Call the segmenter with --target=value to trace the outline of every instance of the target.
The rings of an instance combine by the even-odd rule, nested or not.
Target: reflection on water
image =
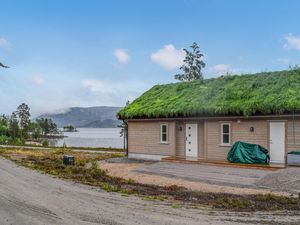
[[[123,146],[123,139],[120,135],[120,128],[78,128],[76,129],[80,132],[64,132],[65,138],[61,139],[50,139],[48,143],[52,146],[63,146],[64,141],[68,147],[105,147],[122,148]]]

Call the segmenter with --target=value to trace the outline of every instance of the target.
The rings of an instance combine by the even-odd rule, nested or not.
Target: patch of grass
[[[104,147],[69,147],[72,149],[76,149],[74,150],[78,149],[85,150],[102,151],[111,151],[120,152],[124,152],[124,149],[122,148],[105,147]]]
[[[129,197],[129,194],[121,194],[122,197]]]
[[[178,203],[172,203],[171,207],[176,209],[181,208],[182,208],[182,205]]]
[[[217,207],[228,209],[234,209],[239,210],[248,209],[255,210],[255,203],[250,199],[244,199],[226,198],[219,198],[217,201]]]
[[[143,201],[144,200],[153,201],[158,201],[156,200],[163,201],[165,200],[169,197],[161,195],[156,196],[150,195],[145,195],[147,196],[142,196]]]
[[[84,150],[101,151],[107,151],[124,153],[125,152],[123,148],[104,147],[103,147],[68,147],[65,149],[69,151],[76,150]],[[37,148],[42,147],[44,146],[40,146],[29,144],[12,144],[12,148],[13,150],[13,146],[20,146],[20,148],[25,147],[32,147],[32,150],[39,149]],[[54,149],[58,150],[63,148],[62,147],[56,146],[46,146],[46,148],[50,149]],[[9,143],[8,145],[10,145]],[[30,148],[29,150],[31,150]]]
[[[181,82],[154,86],[118,113],[119,118],[125,119],[138,118],[155,118],[178,117],[207,116],[213,116],[236,115],[247,116],[259,114],[280,114],[298,112],[300,111],[300,69],[294,70],[258,73],[253,74],[222,76],[217,78],[213,78],[200,81]]]
[[[45,150],[31,150],[9,149],[0,149],[0,155],[15,162],[20,165],[37,170],[43,173],[49,174],[56,177],[72,180],[76,182],[99,187],[109,192],[117,192],[124,196],[133,195],[149,201],[163,201],[167,199],[173,202],[171,206],[174,208],[181,207],[181,203],[189,203],[193,205],[205,206],[211,208],[225,209],[241,211],[272,210],[300,210],[300,202],[298,198],[276,196],[271,194],[261,195],[238,195],[219,193],[208,193],[196,191],[192,191],[185,188],[174,185],[168,186],[164,186],[142,184],[130,179],[128,180],[111,176],[104,170],[98,167],[99,161],[115,157],[121,157],[125,155],[121,153],[107,153],[103,154],[83,152],[65,151],[61,149]],[[73,155],[75,158],[75,166],[64,166],[62,160],[64,153]]]

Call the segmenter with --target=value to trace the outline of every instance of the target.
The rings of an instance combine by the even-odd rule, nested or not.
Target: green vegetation
[[[192,191],[182,187],[174,186],[162,186],[142,184],[132,180],[127,180],[111,176],[104,170],[100,168],[98,162],[109,158],[118,157],[123,157],[125,154],[117,153],[105,154],[82,152],[78,152],[59,149],[60,150],[30,150],[8,149],[0,149],[0,155],[15,162],[20,165],[40,171],[60,178],[74,180],[72,181],[99,187],[109,192],[118,192],[123,196],[127,196],[131,194],[140,197],[145,200],[154,201],[162,201],[167,200],[171,202],[171,207],[176,208],[182,207],[188,203],[194,206],[205,206],[211,208],[227,209],[241,211],[270,210],[300,210],[300,202],[298,198],[286,197],[269,194],[263,195],[238,195],[219,193],[208,193],[196,191]],[[75,166],[64,166],[62,160],[64,154],[72,154],[75,158]]]
[[[126,155],[128,155],[128,124],[124,119],[122,123],[123,124],[118,125],[119,128],[121,128],[120,135],[120,137],[123,137],[123,149],[126,151]],[[130,102],[128,100],[126,103],[126,107],[129,106]]]
[[[21,138],[26,138],[28,137],[28,133],[31,127],[30,114],[30,110],[29,106],[24,103],[22,103],[22,104],[18,106],[17,111],[15,112],[18,117],[18,124],[20,128],[20,132]]]
[[[47,138],[49,134],[54,134],[56,135],[60,133],[55,123],[50,119],[45,119],[43,118],[36,120],[36,122],[30,120],[30,108],[24,103],[20,104],[17,109],[17,110],[11,114],[11,116],[2,115],[0,118],[0,144],[23,145],[25,144],[25,140],[29,140],[42,141],[42,136]]]
[[[49,143],[47,139],[45,139],[42,143],[43,148],[44,147],[48,147],[49,145]]]
[[[204,55],[200,52],[200,49],[196,42],[195,42],[189,47],[193,50],[191,51],[186,50],[188,49],[183,49],[185,53],[185,58],[183,62],[184,64],[180,67],[180,71],[181,69],[183,73],[181,74],[177,74],[173,77],[181,81],[187,81],[198,80],[202,81],[203,79],[202,71],[201,71],[205,66],[205,62],[204,64],[203,59]]]
[[[64,132],[77,132],[77,130],[74,126],[70,125],[65,126],[63,128]]]
[[[50,134],[59,134],[59,131],[56,124],[51,120],[53,119],[43,118],[39,118],[41,119],[36,119],[37,130],[38,129],[40,129],[40,133],[44,136],[46,136]]]
[[[119,117],[123,119],[138,118],[153,118],[176,117],[207,116],[241,115],[246,116],[264,114],[282,114],[287,113],[300,112],[300,70],[296,68],[287,71],[267,72],[250,75],[231,75],[199,81],[183,82],[164,85],[156,85],[118,113]]]
[[[17,144],[15,143],[10,145],[23,145],[19,147],[21,148],[19,149],[26,149],[24,148],[31,150],[38,149],[41,147],[39,146],[47,147],[47,149],[52,150],[50,149],[57,150],[63,148],[67,150],[80,150],[95,151],[114,152],[118,152],[123,153],[125,149],[121,148],[103,147],[72,147],[62,146],[64,147],[56,146],[43,146],[43,142],[44,142],[43,140],[40,146],[29,144],[23,143]],[[0,143],[2,143],[1,140],[2,137],[0,135]],[[13,146],[9,148],[14,148]],[[5,138],[7,138],[6,136]],[[47,140],[46,138],[45,140]]]

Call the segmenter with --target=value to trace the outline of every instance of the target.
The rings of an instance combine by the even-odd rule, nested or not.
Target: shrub
[[[49,145],[49,143],[47,139],[45,139],[42,144],[43,147],[48,147]]]
[[[10,137],[4,136],[0,136],[0,144],[10,144],[11,142],[12,141]]]
[[[13,139],[11,144],[20,145],[24,145],[25,144],[25,140],[21,138],[17,138]]]
[[[23,145],[25,144],[25,140],[21,138],[17,138],[13,139],[12,137],[5,136],[3,135],[1,136],[0,137],[0,144],[4,144],[5,146],[5,144],[16,145]]]

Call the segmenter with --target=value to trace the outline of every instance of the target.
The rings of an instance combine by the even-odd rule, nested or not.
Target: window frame
[[[220,135],[221,137],[221,146],[231,146],[231,123],[229,122],[222,122],[220,127],[221,129]],[[223,131],[223,127],[224,125],[228,125],[228,133],[224,133]],[[228,143],[224,143],[224,134],[227,135],[228,135]]]
[[[168,137],[169,137],[168,133],[169,133],[168,125],[167,123],[163,123],[161,124],[160,125],[160,143],[164,144],[168,144]],[[163,134],[167,135],[166,136],[166,140],[164,142],[163,138]],[[166,128],[166,130],[167,131],[163,132],[163,126],[167,127]]]

